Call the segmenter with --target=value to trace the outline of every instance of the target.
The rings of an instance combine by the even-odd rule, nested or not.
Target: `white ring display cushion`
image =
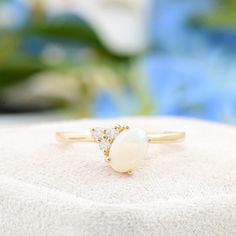
[[[136,118],[138,119],[106,120],[86,120],[43,124],[13,129],[1,129],[0,134],[0,236],[23,236],[31,235],[35,236],[54,235],[60,236],[89,235],[116,235],[182,235],[236,235],[236,128],[229,126],[194,120],[171,118]],[[84,143],[64,144],[55,142],[55,131],[76,131],[98,126],[112,126],[117,124],[124,124],[145,129],[151,131],[186,131],[186,142],[177,144],[171,144],[149,145],[148,157],[140,168],[136,170],[133,176],[117,173],[107,166],[97,144],[93,143]]]

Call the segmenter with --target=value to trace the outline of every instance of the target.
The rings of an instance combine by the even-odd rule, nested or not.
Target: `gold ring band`
[[[56,132],[56,139],[61,142],[97,142],[105,157],[106,162],[108,162],[112,168],[118,172],[127,173],[131,174],[133,171],[140,163],[145,157],[147,153],[148,144],[161,144],[181,142],[185,139],[185,132],[153,132],[147,133],[143,130],[138,128],[130,128],[127,126],[117,126],[110,128],[94,128],[90,130],[91,131],[86,133],[80,132]]]
[[[185,132],[170,132],[167,131],[163,132],[153,132],[147,133],[148,138],[148,142],[152,144],[163,144],[180,142],[184,141],[185,137]],[[89,134],[88,134],[81,132],[58,132],[57,131],[56,136],[57,141],[64,142],[97,142],[96,138],[93,137]]]

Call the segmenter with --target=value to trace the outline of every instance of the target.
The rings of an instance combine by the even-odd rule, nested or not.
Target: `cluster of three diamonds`
[[[123,126],[119,125],[111,128],[102,128],[100,127],[92,128],[90,132],[91,132],[91,135],[96,141],[99,145],[100,150],[102,150],[105,157],[105,161],[109,163],[111,160],[111,158],[109,156],[109,152],[112,144],[118,135],[123,131],[129,129],[129,127],[124,125]]]

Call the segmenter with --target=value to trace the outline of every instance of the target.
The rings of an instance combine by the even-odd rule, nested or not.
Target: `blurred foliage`
[[[2,32],[2,36],[0,39],[0,50],[3,52],[0,56],[1,67],[0,70],[0,85],[1,87],[10,85],[14,83],[20,82],[25,79],[34,74],[44,70],[52,69],[51,67],[40,60],[40,55],[31,55],[21,49],[22,44],[28,39],[32,37],[40,37],[41,39],[45,38],[48,40],[54,40],[58,41],[63,40],[67,40],[71,43],[79,43],[77,44],[85,43],[87,47],[93,50],[97,55],[98,62],[104,61],[108,60],[116,65],[122,64],[126,64],[131,58],[114,54],[107,49],[106,49],[90,26],[84,21],[80,20],[75,23],[63,22],[59,22],[55,20],[54,22],[41,21],[37,23],[32,22],[23,27],[20,31],[16,32],[8,31]],[[54,67],[53,69],[59,69],[63,66],[59,64],[58,68]]]
[[[193,0],[185,1],[173,0],[153,1],[152,13],[150,15],[150,40],[152,44],[148,51],[139,55],[122,55],[111,50],[101,39],[96,30],[87,22],[76,15],[49,16],[41,0],[34,0],[31,7],[25,15],[25,20],[22,24],[12,25],[0,28],[0,112],[16,112],[63,108],[78,117],[95,116],[143,115],[152,114],[189,116],[221,121],[232,122],[235,118],[236,91],[235,82],[235,28],[236,23],[235,10],[236,4],[234,0]]]
[[[11,98],[19,110],[37,110],[37,107],[50,108],[67,108],[73,111],[76,116],[87,116],[91,115],[91,108],[93,101],[100,90],[111,90],[115,100],[120,100],[119,97],[125,96],[125,91],[127,87],[142,106],[135,113],[148,114],[151,109],[144,91],[143,83],[141,87],[135,83],[140,74],[135,72],[137,55],[120,55],[113,52],[105,46],[91,26],[84,20],[76,16],[72,16],[66,15],[59,17],[50,18],[46,17],[42,0],[34,1],[29,15],[29,19],[20,27],[5,28],[0,29],[0,100],[5,100],[6,104],[0,104],[0,110],[11,110],[11,103],[8,102],[9,90]],[[50,76],[55,79],[55,87],[58,87],[55,76],[60,75],[64,76],[66,80],[73,80],[71,91],[76,88],[77,92],[72,99],[69,95],[63,96],[63,90],[53,96],[49,94],[44,95],[44,98],[39,96],[36,100],[47,100],[38,106],[37,102],[30,98],[35,96],[29,88],[20,86],[26,82],[35,80],[41,74],[46,75],[50,80]],[[19,101],[24,97],[27,102],[24,106],[24,98],[18,105],[15,101]],[[49,87],[47,80],[42,86]],[[27,92],[30,99],[26,99]],[[50,49],[55,51],[50,54]],[[13,106],[13,111],[17,108]]]
[[[200,16],[194,18],[193,22],[197,25],[203,25],[207,27],[220,28],[228,28],[235,29],[236,31],[236,1],[234,0],[217,0],[215,4],[215,9]]]

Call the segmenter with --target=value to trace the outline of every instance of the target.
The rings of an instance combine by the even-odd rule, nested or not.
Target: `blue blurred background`
[[[77,1],[73,0],[0,0],[0,115],[11,114],[39,114],[47,112],[60,112],[66,117],[109,117],[147,115],[169,115],[193,117],[222,122],[236,124],[236,2],[232,0],[102,0]]]

